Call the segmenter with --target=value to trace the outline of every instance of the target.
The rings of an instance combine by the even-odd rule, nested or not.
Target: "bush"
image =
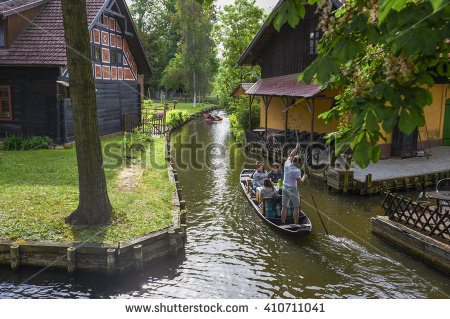
[[[249,101],[248,97],[241,97],[241,99],[230,105],[229,110],[230,116],[229,114],[231,129],[231,131],[235,138],[238,142],[242,142],[245,137],[245,132],[252,129],[259,128],[260,124],[260,107],[259,103],[255,102],[252,106],[251,119],[251,127],[249,127],[248,119],[249,117]]]
[[[172,126],[179,123],[185,122],[188,117],[189,119],[189,113],[185,110],[172,110],[166,113],[166,124]]]
[[[51,138],[44,136],[34,136],[28,137],[12,135],[5,138],[3,142],[3,148],[6,150],[29,150],[46,149],[52,142]]]

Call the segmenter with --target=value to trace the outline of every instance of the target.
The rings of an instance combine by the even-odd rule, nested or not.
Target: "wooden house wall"
[[[314,14],[314,8],[308,6],[307,12],[304,19],[301,20],[295,29],[291,28],[287,23],[283,26],[279,33],[275,31],[275,33],[265,46],[261,53],[261,72],[262,78],[266,78],[302,72],[317,56],[316,54],[309,54],[309,33],[316,30],[318,23],[318,19]]]
[[[55,136],[56,132],[56,86],[56,80],[59,74],[59,68],[55,67],[10,67],[2,66],[0,72],[0,86],[11,86],[12,121],[0,121],[0,135],[11,134],[38,135]]]
[[[129,81],[125,82],[119,81],[96,81],[96,96],[98,117],[99,131],[100,135],[106,135],[122,131],[124,127],[123,118],[124,114],[137,119],[140,118],[140,89],[137,81]],[[73,121],[70,99],[64,99],[64,131],[65,143],[74,140]]]
[[[6,46],[9,47],[20,35],[27,25],[28,26],[38,12],[42,9],[43,5],[41,5],[21,12],[16,14],[11,15],[7,17],[6,26]]]

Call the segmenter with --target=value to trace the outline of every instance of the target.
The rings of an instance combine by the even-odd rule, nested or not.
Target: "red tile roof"
[[[247,90],[246,94],[251,95],[262,95],[286,97],[311,97],[317,94],[327,87],[321,87],[320,83],[316,84],[312,83],[308,85],[303,82],[298,82],[299,73],[294,74],[287,75],[281,76],[261,79],[256,83],[248,90]]]
[[[66,64],[66,49],[62,16],[61,4],[60,0],[51,0],[37,15],[14,43],[4,52],[0,52],[0,64],[7,65],[58,65],[62,66]],[[105,0],[87,0],[87,23],[90,24],[104,4]]]
[[[20,12],[36,6],[38,6],[50,1],[51,0],[0,0],[0,16],[6,16]]]

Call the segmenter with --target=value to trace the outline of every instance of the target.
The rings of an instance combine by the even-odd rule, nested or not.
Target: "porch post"
[[[248,129],[250,132],[252,127],[251,124],[251,113],[252,105],[254,97],[253,95],[249,95],[249,125]]]
[[[263,96],[263,102],[265,106],[265,137],[267,140],[267,118],[268,108],[270,104],[272,97],[273,96]]]

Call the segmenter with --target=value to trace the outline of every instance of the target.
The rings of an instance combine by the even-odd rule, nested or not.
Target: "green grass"
[[[160,137],[150,144],[154,159],[148,154],[144,161],[139,158],[120,164],[121,151],[119,147],[115,149],[116,158],[104,157],[105,171],[109,195],[113,210],[111,225],[98,227],[83,227],[66,224],[63,219],[77,208],[78,200],[78,178],[75,148],[56,150],[18,151],[1,151],[0,168],[0,238],[16,240],[86,241],[93,242],[115,242],[132,238],[171,225],[173,205],[171,201],[174,185],[169,180],[164,156],[163,141]],[[118,190],[118,174],[123,167],[146,164],[143,175],[135,189],[131,191]],[[114,137],[102,141],[103,151],[106,144],[121,145],[123,137]]]
[[[189,114],[193,114],[196,113],[205,108],[208,108],[217,105],[212,104],[202,103],[197,103],[195,108],[193,108],[193,103],[177,103],[175,109],[178,110],[185,110],[189,112]],[[163,105],[160,103],[153,103],[152,106],[162,107]],[[173,101],[169,103],[170,110],[173,110],[173,105],[174,107]]]

